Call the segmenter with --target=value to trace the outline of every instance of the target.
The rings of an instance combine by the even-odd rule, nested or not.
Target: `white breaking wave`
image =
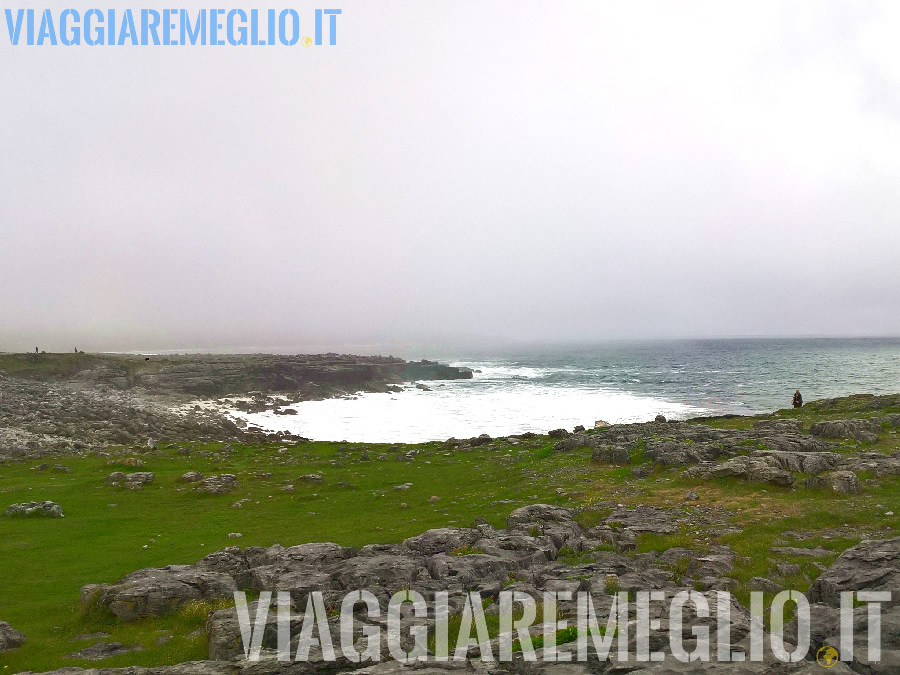
[[[659,413],[671,418],[684,418],[706,413],[708,409],[612,390],[551,386],[513,380],[497,386],[495,372],[476,374],[472,380],[427,383],[433,391],[424,391],[413,388],[394,394],[361,394],[354,398],[302,402],[291,406],[298,414],[288,416],[265,412],[252,414],[230,411],[231,415],[271,431],[286,431],[316,440],[360,442],[387,442],[410,443],[470,437],[484,433],[500,436],[530,431],[540,433],[562,427],[570,430],[578,424],[591,428],[596,420],[617,423],[650,421]]]

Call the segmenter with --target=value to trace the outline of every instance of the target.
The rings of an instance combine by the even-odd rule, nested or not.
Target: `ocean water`
[[[472,380],[424,382],[432,391],[410,388],[397,394],[363,394],[348,398],[294,404],[295,416],[232,413],[269,430],[287,430],[313,439],[358,442],[416,442],[470,437],[485,433],[494,436],[595,424],[596,419],[612,423],[648,421],[660,414],[676,419],[723,413],[753,414],[789,407],[794,389],[800,389],[805,400],[859,393],[900,393],[900,339],[738,339],[719,340],[618,343],[573,347],[536,347],[503,353],[449,354],[438,360],[477,370]],[[420,355],[406,353],[405,358],[418,359]]]

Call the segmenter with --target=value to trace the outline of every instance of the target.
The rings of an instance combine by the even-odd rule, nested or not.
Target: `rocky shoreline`
[[[110,445],[153,444],[160,439],[256,442],[299,439],[287,433],[269,434],[260,429],[242,427],[213,406],[184,406],[201,398],[241,399],[235,406],[248,411],[274,410],[299,401],[320,399],[360,392],[391,392],[404,382],[472,378],[472,371],[427,361],[409,362],[393,357],[366,357],[333,354],[288,356],[266,355],[188,355],[154,356],[73,354],[0,354],[0,459],[73,454]]]
[[[521,480],[557,480],[598,467],[619,482],[602,500],[590,499],[573,480],[549,493],[568,505],[491,497],[488,473],[480,473],[490,505],[525,504],[492,525],[479,518],[468,527],[408,528],[394,543],[347,546],[329,542],[277,545],[226,547],[191,564],[146,567],[117,580],[99,577],[81,589],[83,610],[131,627],[200,606],[205,622],[205,660],[150,668],[62,668],[55,675],[228,675],[365,673],[383,675],[406,672],[551,673],[579,675],[628,672],[819,673],[814,654],[819,648],[840,647],[840,593],[859,590],[888,593],[881,607],[881,658],[871,659],[865,637],[873,616],[864,603],[851,611],[856,634],[852,660],[831,665],[835,673],[900,673],[900,539],[895,521],[896,498],[890,494],[900,473],[900,394],[810,401],[803,409],[758,417],[621,424],[492,438],[486,435],[408,446],[304,443],[306,439],[239,426],[209,405],[196,405],[198,378],[213,377],[214,390],[253,409],[279,409],[304,397],[388,390],[419,379],[467,377],[466,371],[427,362],[411,364],[396,359],[348,357],[285,357],[306,380],[288,382],[266,370],[283,357],[252,357],[240,367],[226,357],[177,358],[158,364],[133,357],[36,359],[0,360],[0,463],[24,467],[35,457],[61,457],[29,467],[52,482],[78,476],[80,463],[99,463],[85,485],[119,503],[138,495],[151,495],[157,503],[187,493],[234,514],[260,507],[262,495],[298,495],[297,505],[317,503],[317,511],[360,489],[355,483],[384,467],[404,467],[396,475],[407,481],[415,470],[433,464],[448,472],[467,456],[481,472],[492,457],[501,472],[528,455],[538,461],[522,471]],[[409,589],[430,600],[447,591],[452,615],[458,618],[472,592],[479,592],[485,614],[496,621],[501,593],[514,590],[540,602],[546,592],[590,593],[598,616],[607,616],[616,597],[632,603],[637,593],[654,589],[662,594],[649,611],[654,623],[643,638],[664,662],[623,662],[592,657],[583,662],[545,663],[514,654],[511,661],[484,662],[476,645],[460,660],[399,664],[382,643],[381,662],[330,660],[314,648],[306,661],[279,662],[276,605],[262,623],[261,660],[247,661],[236,608],[226,606],[236,591],[288,593],[293,614],[289,627],[295,653],[303,613],[312,594],[321,594],[333,643],[340,644],[340,599],[349,592],[368,590],[384,609],[393,593]],[[810,606],[810,658],[788,664],[767,649],[761,661],[684,663],[674,658],[667,602],[681,591],[698,593],[712,610],[703,617],[688,603],[681,643],[688,652],[698,646],[693,624],[711,628],[713,654],[718,646],[719,592],[731,592],[727,619],[732,649],[748,653],[751,637],[750,590],[773,594],[799,587]],[[754,506],[764,493],[777,492],[839,514],[848,502],[877,492],[864,527],[809,525],[810,531],[786,528],[758,549],[741,548],[753,521],[738,519],[739,510]],[[16,519],[44,518],[68,527],[78,516],[64,518],[63,509],[79,502],[55,503],[24,490],[2,517]],[[151,648],[92,633],[63,658],[90,662],[116,658]],[[412,505],[413,482],[397,482],[373,488],[371,500],[402,494],[398,518]],[[0,621],[0,651],[28,649],[26,634]],[[355,630],[385,628],[385,617],[371,617],[360,608],[351,619]],[[712,500],[711,492],[739,488],[749,493],[743,503]],[[783,629],[787,648],[806,640],[795,618]],[[633,656],[637,638],[632,614],[621,637]],[[575,620],[577,602],[563,599],[557,619]],[[305,473],[275,482],[272,471],[297,466]],[[415,621],[433,631],[437,617],[431,612]],[[241,451],[252,455],[247,465],[231,463]],[[447,497],[416,497],[437,508]],[[574,654],[574,640],[557,646],[563,654]],[[326,448],[310,474],[316,445]],[[299,541],[335,536],[333,528]],[[825,548],[831,538],[846,540],[838,549]],[[488,643],[496,657],[500,638],[494,634]],[[260,600],[250,603],[251,616],[261,609]],[[677,496],[665,486],[680,481]],[[544,629],[538,619],[532,636]]]

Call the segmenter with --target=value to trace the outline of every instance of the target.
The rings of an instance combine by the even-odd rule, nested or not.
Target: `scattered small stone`
[[[99,642],[76,652],[67,654],[65,658],[76,659],[81,659],[97,661],[132,652],[142,651],[142,647],[138,644],[135,644],[126,646],[119,642]]]
[[[236,476],[232,474],[222,474],[210,476],[200,481],[200,485],[192,490],[198,492],[203,492],[214,495],[223,495],[231,492],[238,487],[238,482]]]
[[[151,484],[155,479],[155,475],[151,472],[141,472],[125,473],[120,471],[111,473],[107,477],[107,481],[114,486],[119,486],[121,485],[130,489],[140,489],[145,485]]]
[[[406,483],[394,486],[394,488],[393,489],[398,491],[407,490],[413,487],[413,483],[409,482],[407,483]]]
[[[325,477],[320,473],[312,473],[298,476],[296,480],[311,483],[322,483]]]
[[[244,534],[237,532],[233,532],[228,534],[228,538],[242,538]]]
[[[690,490],[688,490],[685,495],[685,499],[690,500],[699,500],[700,497],[699,494],[694,491]]]
[[[57,503],[50,501],[44,501],[40,502],[29,502],[10,505],[6,510],[4,515],[11,517],[44,517],[63,518],[64,516],[62,509]]]
[[[191,483],[196,482],[203,480],[203,473],[196,471],[190,471],[185,473],[181,476],[181,480],[185,482]]]
[[[439,501],[440,501],[440,497],[436,496],[431,496],[428,501],[431,503],[435,503]]]

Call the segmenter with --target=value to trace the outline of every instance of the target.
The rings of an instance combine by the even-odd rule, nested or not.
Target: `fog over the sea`
[[[394,344],[457,344],[709,336],[900,335],[900,2],[524,2],[520,1],[259,3],[247,1],[230,7],[296,7],[309,34],[315,7],[341,7],[336,47],[12,47],[0,15],[0,351],[213,348]],[[91,2],[77,8],[170,7],[158,3]],[[6,7],[53,7],[23,0]]]

